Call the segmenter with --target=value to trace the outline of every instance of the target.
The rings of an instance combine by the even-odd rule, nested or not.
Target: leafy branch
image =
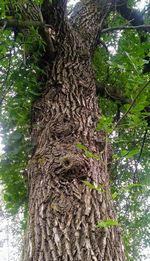
[[[98,95],[103,96],[108,98],[111,99],[111,100],[116,102],[116,101],[120,103],[121,104],[125,104],[130,102],[130,100],[122,94],[123,93],[119,90],[120,89],[115,86],[105,85],[107,84],[97,82],[96,87],[97,96]]]
[[[150,83],[150,79],[141,89],[137,94],[133,100],[131,104],[128,109],[123,115],[117,122],[113,130],[117,127],[120,123],[127,115],[131,110],[135,103],[138,98],[144,90]]]

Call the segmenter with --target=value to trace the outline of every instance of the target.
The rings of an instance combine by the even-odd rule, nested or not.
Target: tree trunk
[[[55,50],[51,56],[47,55],[44,69],[47,74],[47,79],[45,83],[45,90],[40,98],[33,105],[32,126],[32,139],[36,140],[36,148],[28,165],[29,209],[28,229],[23,261],[57,261],[62,260],[67,261],[92,261],[121,261],[125,260],[124,251],[119,228],[114,226],[107,228],[96,228],[96,224],[103,220],[112,219],[116,219],[110,193],[109,176],[107,165],[111,154],[111,150],[106,141],[104,132],[96,132],[96,126],[99,116],[98,101],[96,97],[96,86],[91,62],[91,58],[96,42],[98,33],[102,27],[102,23],[108,12],[108,7],[105,2],[99,8],[91,1],[83,1],[74,14],[70,19],[71,26],[61,16],[62,8],[57,11],[62,20],[61,23],[56,23],[53,42]],[[82,143],[94,156],[89,158],[85,154],[83,150],[79,149],[76,145]],[[82,182],[86,180],[96,186],[101,185],[102,191],[91,189]],[[86,13],[86,20],[81,19]],[[99,155],[100,160],[94,155]],[[56,12],[56,5],[54,9]]]

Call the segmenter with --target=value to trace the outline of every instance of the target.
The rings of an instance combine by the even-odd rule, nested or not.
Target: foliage
[[[33,148],[34,144],[31,144],[30,139],[29,130],[31,114],[31,105],[33,100],[40,95],[40,88],[38,83],[37,85],[37,76],[41,72],[36,64],[37,58],[39,59],[40,52],[43,47],[43,43],[36,29],[31,28],[26,38],[20,32],[16,43],[13,32],[8,30],[0,31],[1,44],[0,45],[0,66],[1,70],[0,77],[0,82],[1,86],[0,91],[0,106],[1,104],[0,113],[0,121],[1,137],[3,138],[4,152],[1,156],[0,175],[2,182],[4,185],[4,200],[5,200],[7,209],[13,214],[17,213],[20,207],[24,207],[26,205],[27,199],[26,185],[23,176],[27,162]],[[2,15],[5,16],[5,10],[2,2],[0,7]],[[32,54],[31,46],[36,49],[36,53]]]
[[[97,80],[100,84],[105,85],[120,93],[129,101],[129,103],[111,100],[111,94],[100,98],[100,107],[103,113],[97,126],[97,131],[106,131],[113,145],[113,162],[111,178],[112,195],[118,212],[118,221],[106,220],[100,222],[97,227],[102,228],[120,224],[124,230],[124,240],[129,261],[134,260],[140,260],[143,248],[149,245],[150,231],[150,212],[148,203],[150,194],[150,183],[149,170],[150,166],[149,153],[150,149],[149,122],[150,113],[144,109],[149,107],[150,95],[150,85],[145,89],[134,103],[132,108],[123,120],[118,124],[116,124],[128,109],[134,98],[139,91],[148,80],[149,75],[143,73],[143,66],[145,62],[145,53],[150,47],[148,42],[141,44],[137,31],[125,31],[120,33],[116,32],[108,35],[101,36],[101,39],[105,44],[98,47],[95,52],[93,59],[93,64]],[[27,162],[31,155],[34,144],[31,144],[29,131],[32,105],[33,100],[40,96],[41,84],[37,79],[41,72],[38,67],[37,62],[41,53],[44,48],[44,44],[37,32],[34,28],[30,28],[26,33],[26,37],[19,31],[16,40],[12,31],[6,30],[0,31],[0,85],[1,108],[0,115],[0,128],[4,146],[4,151],[1,156],[0,177],[4,186],[3,196],[8,210],[15,215],[21,208],[25,208],[27,200],[26,185],[23,176]],[[109,15],[107,27],[117,26],[126,23],[117,13]],[[82,150],[86,156],[95,160],[99,160],[100,156],[91,152],[82,144],[77,144],[77,147]],[[82,181],[88,188],[103,192],[103,188],[100,185],[96,186],[87,181]],[[6,16],[4,1],[0,1],[0,13],[2,18]],[[134,6],[137,1],[130,1],[130,5]],[[144,134],[147,129],[146,141]],[[34,1],[40,4],[42,1]],[[32,51],[36,48],[36,53]]]
[[[118,101],[114,102],[111,98],[111,93],[109,98],[107,97],[100,98],[100,104],[103,114],[97,126],[97,130],[105,129],[106,130],[113,145],[113,165],[111,170],[112,194],[114,200],[118,211],[118,220],[124,230],[124,238],[128,260],[141,260],[143,249],[149,245],[150,231],[149,220],[150,212],[149,207],[150,185],[149,171],[150,167],[149,156],[150,158],[149,125],[149,112],[145,112],[145,108],[149,107],[150,95],[150,85],[145,89],[134,103],[132,108],[123,120],[117,125],[116,123],[126,112],[136,95],[149,78],[148,74],[143,74],[143,66],[145,62],[145,53],[150,46],[147,42],[142,44],[140,43],[139,34],[135,31],[125,31],[123,32],[106,35],[102,38],[109,51],[107,52],[103,46],[97,48],[93,60],[97,77],[97,81],[101,84],[105,84],[109,87],[111,86],[115,93],[119,92],[123,96],[131,102],[130,104]],[[108,27],[117,26],[126,22],[117,14],[114,16],[110,16],[108,20]],[[146,139],[144,141],[145,131],[147,131]]]

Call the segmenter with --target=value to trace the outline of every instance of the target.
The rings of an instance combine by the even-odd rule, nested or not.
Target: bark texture
[[[33,126],[32,133],[32,137],[36,142],[36,148],[28,165],[29,207],[29,214],[28,229],[23,261],[57,261],[62,260],[67,261],[93,261],[124,261],[125,257],[119,227],[114,227],[97,229],[96,224],[101,221],[108,219],[116,219],[110,193],[109,179],[109,175],[107,167],[111,156],[111,150],[106,141],[105,133],[101,132],[96,132],[95,130],[99,114],[98,102],[96,96],[96,86],[91,61],[91,57],[97,40],[98,34],[102,28],[104,20],[110,10],[111,2],[107,1],[83,1],[76,8],[70,19],[70,23],[66,21],[64,15],[66,7],[66,2],[62,1],[64,5],[60,5],[60,1],[55,1],[55,5],[49,9],[53,15],[53,38],[47,41],[47,45],[53,44],[54,49],[52,53],[47,52],[45,56],[44,69],[47,75],[45,85],[42,97],[33,104],[32,122]],[[87,158],[82,150],[77,148],[78,143],[84,144],[92,153],[100,155],[100,160],[93,158]],[[100,193],[96,190],[91,190],[81,181],[86,180],[96,186],[101,185],[103,189]],[[44,1],[43,10],[43,15],[46,22],[50,22],[47,9],[45,9],[47,1]],[[52,32],[45,31],[46,36]]]

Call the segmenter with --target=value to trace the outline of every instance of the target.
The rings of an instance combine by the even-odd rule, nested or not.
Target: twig
[[[127,115],[130,111],[134,105],[137,99],[148,85],[150,84],[150,79],[142,88],[138,93],[132,102],[130,106],[126,112],[124,114],[117,122],[113,130],[114,132],[114,130],[120,123]]]
[[[4,30],[6,28],[7,24],[7,20],[4,20],[4,21],[3,25],[1,29]]]
[[[100,38],[99,40],[98,38],[97,45],[102,45],[105,49],[108,54],[109,52],[107,46],[104,41],[103,42]]]
[[[148,129],[147,127],[146,130],[145,130],[143,138],[141,147],[140,152],[138,157],[137,162],[139,162],[142,154],[143,152],[143,150],[145,143],[146,140]]]
[[[129,30],[144,29],[149,29],[150,31],[150,25],[140,25],[136,26],[123,26],[113,27],[105,29],[102,30],[101,33],[102,34],[111,32],[121,30]]]

